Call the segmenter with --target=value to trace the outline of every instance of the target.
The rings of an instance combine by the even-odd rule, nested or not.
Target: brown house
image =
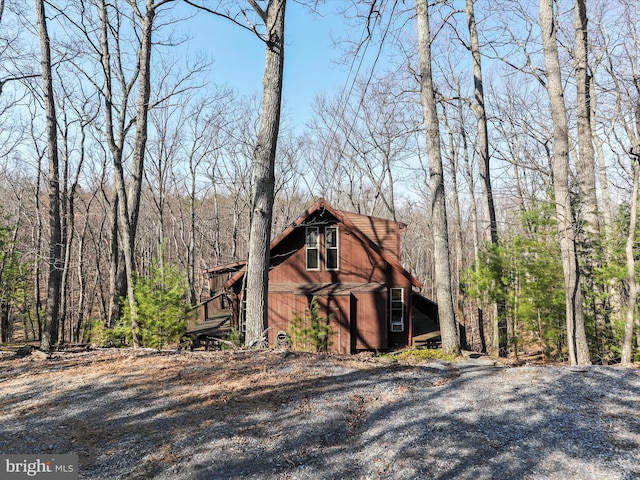
[[[331,329],[330,349],[338,353],[352,353],[359,350],[386,350],[410,346],[415,333],[414,320],[420,319],[420,329],[437,330],[437,308],[434,303],[418,294],[422,284],[400,265],[401,235],[407,225],[393,221],[337,210],[323,199],[319,199],[270,244],[271,261],[268,292],[268,339],[271,346],[289,329],[289,323],[296,313],[303,314],[313,298],[317,299],[320,317],[330,316]],[[211,298],[203,303],[203,316],[204,322],[191,329],[191,333],[203,338],[214,335],[227,325],[243,330],[243,283],[245,262],[207,269]]]

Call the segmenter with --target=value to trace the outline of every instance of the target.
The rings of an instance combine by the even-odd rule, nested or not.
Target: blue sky
[[[311,116],[311,103],[317,94],[336,92],[343,88],[348,76],[348,66],[337,65],[334,61],[340,57],[340,51],[332,45],[332,33],[340,35],[344,27],[343,19],[333,13],[315,17],[295,2],[289,2],[286,13],[284,98],[285,112],[294,128],[299,128]],[[228,84],[242,94],[249,95],[254,94],[261,95],[265,53],[265,45],[251,33],[224,19],[201,13],[187,23],[190,32],[193,36],[192,47],[207,53],[214,59],[212,82],[219,84]]]

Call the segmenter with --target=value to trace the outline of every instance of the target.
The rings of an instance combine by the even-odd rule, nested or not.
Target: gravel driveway
[[[412,365],[366,357],[342,357],[268,351],[196,352],[156,352],[145,350],[101,350],[82,353],[61,353],[48,359],[33,357],[17,358],[5,353],[0,359],[0,454],[78,453],[81,479],[96,479],[365,479],[640,479],[640,370],[615,367],[506,366],[482,359]]]

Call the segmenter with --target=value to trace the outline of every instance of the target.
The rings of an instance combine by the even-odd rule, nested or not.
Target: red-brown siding
[[[326,271],[324,267],[324,237],[322,227],[320,238],[320,271],[306,271],[306,252],[304,244],[304,236],[305,228],[301,227],[295,230],[286,241],[279,245],[277,250],[272,253],[272,269],[269,274],[269,281],[275,283],[357,283],[361,282],[374,283],[383,283],[388,282],[390,274],[396,280],[408,284],[409,280],[394,269],[378,254],[372,250],[365,248],[360,240],[346,229],[343,225],[337,224],[339,230],[340,254],[339,271]]]
[[[272,244],[269,277],[269,340],[272,346],[279,331],[289,331],[289,323],[296,313],[303,315],[313,296],[317,297],[321,316],[331,317],[331,351],[349,353],[358,350],[380,350],[405,346],[409,343],[411,312],[410,300],[413,286],[420,287],[420,283],[399,265],[400,233],[405,226],[393,221],[333,210],[326,202],[320,200],[285,230]],[[405,301],[404,332],[389,332],[389,288],[403,288]],[[306,270],[305,230],[307,226],[319,227],[319,270]],[[329,270],[325,269],[325,230],[327,226],[338,227],[339,269]],[[242,273],[233,276],[233,292],[240,293],[242,286]],[[236,302],[234,312],[236,321],[241,302]],[[208,273],[221,273],[220,269],[213,268]]]
[[[349,212],[340,212],[374,243],[389,254],[396,259],[400,259],[400,229],[402,224],[390,220],[367,216]]]

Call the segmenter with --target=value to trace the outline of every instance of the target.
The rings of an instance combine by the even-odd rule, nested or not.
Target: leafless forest
[[[576,363],[633,361],[640,339],[636,302],[638,164],[640,157],[640,7],[635,0],[439,1],[428,4],[392,0],[287,2],[287,13],[311,22],[317,14],[334,16],[344,28],[334,43],[335,57],[351,75],[342,89],[315,97],[311,119],[294,123],[284,110],[279,124],[273,190],[272,237],[280,232],[319,196],[339,208],[407,223],[403,241],[403,264],[425,284],[424,294],[441,302],[443,289],[451,292],[456,341],[463,347],[515,355],[533,348],[554,359]],[[258,138],[264,108],[260,96],[244,96],[231,85],[218,85],[212,72],[218,44],[202,52],[188,32],[195,15],[209,19],[211,26],[230,21],[256,38],[255,49],[268,50],[269,9],[277,1],[171,0],[36,0],[0,0],[0,318],[2,342],[38,341],[51,333],[50,343],[88,343],[94,326],[114,327],[133,298],[133,279],[151,275],[156,263],[176,265],[188,282],[188,303],[195,306],[208,295],[203,269],[247,258],[255,190]]]

